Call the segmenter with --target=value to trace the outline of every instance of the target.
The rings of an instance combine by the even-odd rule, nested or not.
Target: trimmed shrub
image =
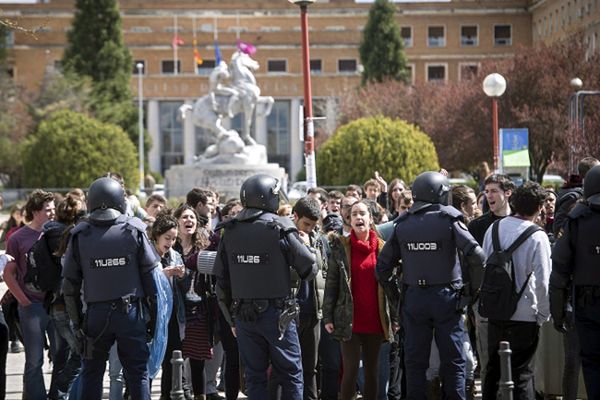
[[[429,137],[413,125],[401,120],[394,120],[380,116],[376,117],[358,119],[339,128],[335,135],[322,145],[318,150],[316,159],[318,180],[319,185],[346,185],[352,183],[361,184],[373,177],[375,171],[379,171],[380,175],[389,181],[395,177],[400,177],[407,182],[412,182],[419,173],[431,170],[439,170],[438,158],[435,147]]]
[[[87,188],[94,180],[108,172],[118,172],[123,176],[128,187],[137,187],[139,183],[137,168],[137,151],[125,132],[118,126],[101,122],[82,114],[67,110],[61,110],[51,114],[48,119],[42,122],[35,133],[29,137],[23,152],[25,172],[25,184],[29,187],[56,187],[65,188],[78,187]]]

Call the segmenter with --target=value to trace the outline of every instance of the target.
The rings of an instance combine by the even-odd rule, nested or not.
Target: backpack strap
[[[520,234],[518,238],[509,247],[505,252],[510,257],[515,250],[526,240],[533,234],[538,231],[542,231],[542,228],[535,224],[526,228],[526,230]],[[521,300],[520,299],[524,291],[528,284],[530,278],[533,272],[529,272],[525,281],[520,289],[517,293],[518,295],[517,299]],[[513,283],[516,282],[514,264],[511,270],[511,276]]]
[[[496,252],[502,251],[500,244],[499,237],[499,226],[500,220],[498,220],[493,223],[492,228],[492,239],[493,251]]]

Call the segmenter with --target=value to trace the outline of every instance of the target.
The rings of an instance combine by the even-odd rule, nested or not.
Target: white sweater
[[[545,232],[539,230],[531,236],[519,247],[515,251],[512,256],[515,272],[516,290],[519,291],[527,279],[527,275],[533,272],[518,304],[517,309],[510,319],[514,321],[524,321],[537,322],[539,326],[549,319],[549,298],[548,291],[551,268],[551,250],[549,241]],[[502,249],[507,249],[526,228],[534,223],[510,215],[499,222],[499,240]],[[486,232],[483,244],[483,249],[487,258],[493,252],[492,235],[492,225]]]

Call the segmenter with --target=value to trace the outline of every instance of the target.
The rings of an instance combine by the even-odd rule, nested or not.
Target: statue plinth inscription
[[[239,194],[240,188],[245,179],[253,175],[260,173],[268,174],[280,180],[284,178],[285,172],[278,164],[265,164],[258,165],[211,164],[190,166],[182,165],[177,165],[172,167],[166,172],[167,190],[167,196],[180,197],[185,196],[193,187],[216,188],[220,194],[224,199],[239,198]]]

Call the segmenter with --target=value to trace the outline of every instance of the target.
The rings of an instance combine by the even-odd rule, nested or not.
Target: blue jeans
[[[69,391],[69,387],[79,372],[81,367],[81,358],[76,352],[76,343],[69,316],[62,306],[58,305],[53,305],[50,311],[51,325],[54,331],[53,338],[55,349],[52,359],[53,363],[52,380],[48,395],[50,399],[60,398]]]
[[[26,307],[19,306],[18,309],[21,328],[23,337],[25,352],[24,387],[24,396],[29,400],[45,400],[47,395],[42,372],[44,352],[44,342],[49,323],[49,317],[42,303],[33,303]]]

